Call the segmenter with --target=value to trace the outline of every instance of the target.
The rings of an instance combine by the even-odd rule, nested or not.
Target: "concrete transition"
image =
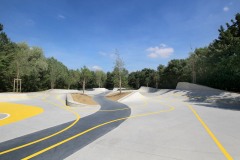
[[[143,92],[152,93],[158,91],[158,89],[149,87],[142,86],[142,88],[141,86],[138,90],[139,92]]]
[[[193,91],[191,90],[204,91],[218,92],[222,92],[221,90],[212,88],[210,87],[205,86],[191,83],[185,82],[179,82],[177,85],[176,89],[179,90],[188,90]]]

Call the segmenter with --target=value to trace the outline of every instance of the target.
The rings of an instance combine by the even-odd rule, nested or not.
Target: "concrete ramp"
[[[125,103],[128,102],[136,102],[141,101],[146,99],[146,97],[141,94],[140,93],[136,91],[137,92],[134,92],[127,96],[119,100],[119,102]]]
[[[104,88],[93,88],[93,91],[102,92],[108,91],[108,89]]]
[[[179,82],[177,85],[176,90],[188,90],[193,91],[191,90],[202,91],[219,92],[223,92],[222,90],[216,89],[209,87],[201,85],[191,83],[185,82]]]
[[[81,91],[77,90],[72,90],[68,89],[70,90],[66,89],[51,89],[47,92],[49,93],[53,93],[62,94],[73,93],[77,93]]]
[[[152,93],[157,91],[159,90],[154,88],[142,86],[138,89],[139,92],[143,92]]]

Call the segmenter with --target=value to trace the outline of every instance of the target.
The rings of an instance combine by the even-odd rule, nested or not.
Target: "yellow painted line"
[[[221,151],[223,153],[227,160],[233,160],[233,158],[231,156],[223,146],[217,138],[210,129],[207,125],[201,118],[196,111],[197,110],[194,110],[192,106],[188,104],[187,105],[188,107],[194,114],[199,121],[210,136]]]
[[[170,109],[166,110],[156,111],[157,112],[152,112],[141,114],[136,115],[122,118],[117,119],[106,122],[93,127],[88,129],[73,136],[66,139],[55,144],[44,149],[39,151],[24,158],[21,160],[28,160],[41,154],[56,147],[61,145],[76,138],[81,136],[91,131],[106,125],[112,123],[119,121],[140,117],[148,116],[158,114],[160,113],[173,111],[175,108],[171,106],[167,105]]]
[[[6,125],[12,123],[28,118],[35,116],[43,112],[43,109],[39,107],[31,106],[20,104],[10,103],[4,102],[0,102],[0,113],[5,113],[11,115],[10,117],[3,119],[0,120],[0,126]]]
[[[206,131],[210,136],[220,150],[223,154],[227,160],[233,160],[233,158],[231,156],[223,146],[217,138],[210,129],[207,125],[201,118],[193,107],[187,103],[183,103],[188,106],[188,107],[194,114],[199,121],[202,125]],[[175,99],[174,101],[176,101]]]
[[[47,103],[49,103],[61,108],[62,108],[72,113],[76,116],[76,119],[72,124],[65,128],[55,133],[50,135],[34,141],[18,146],[1,152],[0,151],[0,155],[2,155],[16,150],[32,145],[45,140],[53,137],[59,134],[60,134],[74,126],[80,119],[80,115],[76,112],[72,111],[69,106],[65,106],[65,107],[57,105],[57,104],[43,100]]]

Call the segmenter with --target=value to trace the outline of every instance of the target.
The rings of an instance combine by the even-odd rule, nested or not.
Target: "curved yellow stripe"
[[[112,123],[119,121],[125,120],[127,119],[141,117],[157,114],[164,112],[169,112],[175,109],[174,107],[166,105],[171,108],[167,110],[155,111],[157,112],[152,112],[141,114],[136,115],[122,118],[117,119],[106,122],[93,127],[88,129],[73,136],[68,138],[53,145],[46,148],[24,158],[21,160],[28,160],[41,154],[56,147],[61,145],[76,138],[81,136],[91,131],[106,125]]]
[[[6,125],[12,123],[28,118],[35,116],[43,112],[43,109],[39,107],[31,106],[20,104],[10,103],[4,102],[0,102],[0,113],[5,113],[10,115],[12,115],[7,118],[3,119],[0,120],[0,126]]]
[[[62,133],[67,130],[74,126],[80,119],[80,115],[76,112],[72,111],[69,106],[65,106],[65,107],[57,105],[57,104],[43,100],[44,101],[47,103],[51,104],[64,109],[72,113],[76,116],[76,120],[67,127],[55,133],[50,135],[37,140],[33,141],[29,143],[24,144],[17,147],[12,148],[4,151],[0,152],[0,155],[4,154],[20,149],[31,145],[45,140],[55,136],[61,133]]]

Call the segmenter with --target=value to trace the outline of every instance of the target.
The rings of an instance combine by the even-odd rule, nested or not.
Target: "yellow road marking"
[[[196,111],[197,110],[194,110],[192,106],[188,104],[187,103],[188,108],[193,112],[196,117],[202,125],[206,131],[210,136],[221,151],[223,153],[227,160],[233,160],[233,158],[231,156],[223,146],[213,133],[203,120],[201,118]]]
[[[187,103],[183,103],[188,106],[188,107],[194,114],[199,121],[202,125],[206,131],[210,136],[220,150],[223,154],[227,160],[233,160],[233,158],[231,156],[223,146],[213,133],[207,125],[201,118],[193,107]],[[177,100],[172,100],[175,101]]]
[[[31,145],[45,140],[55,136],[61,133],[62,133],[67,130],[74,126],[80,119],[80,115],[76,112],[72,111],[69,106],[63,107],[51,102],[49,102],[45,100],[42,101],[46,101],[44,102],[49,103],[56,106],[64,109],[72,113],[76,116],[76,119],[72,124],[65,128],[55,133],[50,135],[34,141],[27,143],[23,145],[21,145],[17,147],[12,148],[4,151],[0,152],[0,155],[4,154],[20,149]]]
[[[43,112],[43,109],[39,107],[31,106],[20,104],[10,103],[4,102],[0,102],[0,113],[2,112],[11,115],[10,117],[3,119],[0,120],[0,126],[1,126],[15,122],[28,118],[35,116]]]
[[[73,136],[66,139],[55,144],[44,149],[39,151],[24,158],[21,160],[28,160],[41,154],[56,147],[61,145],[76,138],[81,136],[91,131],[106,125],[112,123],[119,121],[120,121],[133,118],[148,116],[161,113],[164,112],[169,112],[174,110],[175,108],[171,106],[167,105],[165,105],[171,108],[167,110],[155,111],[157,112],[152,112],[141,114],[136,115],[122,118],[117,119],[106,122],[93,127],[88,129]]]

